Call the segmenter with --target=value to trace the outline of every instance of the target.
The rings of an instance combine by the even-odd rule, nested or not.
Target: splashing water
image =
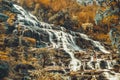
[[[104,53],[110,53],[97,41],[95,41],[91,39],[86,35],[84,34],[71,31],[70,32],[66,32],[66,29],[62,27],[59,27],[62,29],[57,30],[52,28],[52,26],[54,26],[53,24],[49,24],[42,22],[38,21],[36,17],[31,14],[23,9],[23,8],[19,6],[14,4],[14,7],[22,14],[18,14],[18,16],[16,17],[18,17],[17,21],[22,25],[24,26],[32,32],[35,33],[39,34],[38,35],[39,41],[42,42],[46,43],[45,47],[51,47],[57,49],[62,49],[67,53],[70,55],[71,59],[70,64],[68,65],[71,71],[75,71],[80,70],[81,65],[81,61],[76,58],[75,59],[74,52],[77,51],[83,51],[76,43],[76,34],[78,35],[79,33],[79,37],[80,35],[82,39],[83,37],[83,39],[91,41],[93,45],[94,46],[98,48],[100,48],[98,49]]]
[[[84,34],[80,34],[82,38],[85,38],[83,39],[91,41],[94,46],[98,48],[98,49],[104,53],[111,53],[105,49],[104,46],[103,46],[99,43],[101,42],[95,41],[91,39],[86,35]]]

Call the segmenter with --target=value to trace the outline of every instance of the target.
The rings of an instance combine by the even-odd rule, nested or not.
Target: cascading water
[[[83,39],[91,41],[94,46],[98,48],[98,49],[104,53],[111,53],[109,51],[105,50],[104,46],[103,46],[99,43],[101,42],[95,41],[91,39],[86,35],[84,34],[80,34],[82,38],[85,38]]]
[[[82,51],[84,50],[80,48],[76,43],[76,38],[80,37],[91,42],[93,46],[98,48],[101,52],[106,53],[110,53],[97,41],[95,41],[91,39],[86,35],[81,33],[70,31],[71,32],[66,32],[66,29],[62,27],[59,28],[61,29],[53,29],[52,25],[53,26],[55,25],[51,24],[48,24],[43,22],[39,22],[36,17],[31,14],[30,13],[25,11],[22,7],[19,6],[14,4],[14,7],[21,13],[16,16],[18,17],[17,22],[18,22],[23,26],[30,30],[33,33],[31,34],[36,33],[37,35],[37,39],[39,42],[43,42],[45,43],[45,47],[51,47],[57,49],[62,49],[67,53],[70,55],[71,59],[69,66],[69,67],[71,71],[75,71],[80,70],[81,65],[81,61],[76,58],[75,59],[74,52],[77,51]],[[43,44],[38,45],[40,46]],[[80,36],[75,36],[78,35]]]

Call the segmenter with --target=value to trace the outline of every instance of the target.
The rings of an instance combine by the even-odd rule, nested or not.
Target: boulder
[[[7,76],[8,76],[9,70],[9,66],[7,62],[0,60],[0,80]]]
[[[7,19],[9,18],[7,15],[0,13],[0,21],[4,22],[8,20]]]
[[[17,67],[14,68],[15,71],[20,73],[21,74],[28,74],[28,70],[34,70],[36,68],[29,64],[19,64],[15,66]]]
[[[6,10],[7,11],[9,11],[13,13],[20,13],[14,6],[14,5],[11,1],[7,0],[1,0],[0,3],[0,5],[2,5],[0,8],[1,13],[2,12]]]

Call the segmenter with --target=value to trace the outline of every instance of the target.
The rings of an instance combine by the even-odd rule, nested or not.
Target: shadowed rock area
[[[43,20],[39,19],[40,17],[33,12],[31,13],[30,7],[24,6],[18,2],[14,1],[4,0],[0,0],[0,55],[0,79],[5,80],[50,80],[104,80],[120,80],[120,69],[119,48],[119,40],[117,36],[119,35],[119,29],[114,32],[114,29],[111,29],[109,34],[109,35],[103,35],[105,39],[101,38],[101,34],[103,30],[104,29],[99,29],[95,28],[94,30],[94,23],[86,23],[82,24],[83,26],[79,29],[81,30],[75,30],[69,27],[77,26],[75,22],[77,18],[74,15],[74,19],[67,16],[67,11],[60,11],[55,14],[49,18],[47,23],[46,24],[47,20],[42,16],[46,14],[40,14],[40,15]],[[64,23],[62,26],[61,23],[55,24],[57,23],[53,21],[59,21],[60,16],[66,18],[62,21],[66,21],[66,19],[68,19],[68,23]],[[45,0],[47,2],[42,4],[50,3]],[[73,26],[67,27],[71,24]],[[44,7],[40,7],[42,8],[45,9],[45,5]],[[107,40],[109,37],[110,36],[110,40]],[[112,46],[110,42],[110,41],[111,39],[112,44]],[[95,30],[99,30],[97,31],[95,33]],[[95,34],[99,34],[99,36],[97,35]],[[33,16],[36,15],[37,17]],[[53,14],[48,14],[51,15]]]

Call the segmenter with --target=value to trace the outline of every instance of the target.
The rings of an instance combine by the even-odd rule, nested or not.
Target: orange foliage
[[[16,14],[11,13],[11,14],[8,15],[9,17],[7,21],[7,23],[11,26],[13,26],[16,18]]]
[[[9,57],[4,55],[1,56],[0,54],[0,60],[9,60]]]
[[[94,17],[96,14],[97,7],[95,6],[91,6],[93,5],[89,6],[85,6],[87,7],[80,6],[80,10],[79,8],[80,11],[75,11],[71,13],[75,15],[76,15],[78,19],[79,24],[78,22],[79,28],[82,24],[83,23],[94,23]],[[72,16],[71,15],[71,17],[72,17]]]
[[[102,22],[105,24],[110,25],[113,23],[118,23],[119,22],[118,18],[119,20],[119,16],[115,15],[111,15],[113,16],[109,16],[105,18],[104,18]]]
[[[106,34],[100,33],[102,34],[98,33],[100,34],[95,34],[93,35],[97,37],[94,37],[98,40],[104,41],[105,42],[110,43],[110,39],[108,34]]]
[[[74,7],[75,3],[75,2],[68,0],[55,0],[55,2],[54,0],[50,6],[54,11],[58,11],[68,8],[72,7],[70,8]]]
[[[98,7],[95,5],[84,6],[80,5],[76,2],[71,0],[21,0],[23,1],[20,0],[22,4],[22,1],[25,3],[23,3],[24,5],[27,4],[27,7],[32,6],[28,4],[36,3],[33,5],[35,5],[34,9],[33,14],[36,14],[41,7],[43,7],[48,8],[52,10],[52,12],[60,12],[58,11],[68,12],[72,21],[78,22],[77,25],[78,23],[78,27],[80,27],[82,23],[87,23],[85,22],[94,23],[94,17],[96,13],[96,11]],[[59,22],[62,24],[63,24],[63,21]],[[76,16],[76,19],[73,17]],[[74,25],[73,27],[75,27]]]
[[[12,13],[8,11],[3,11],[3,15],[4,14],[8,16],[10,17],[7,19],[7,23],[11,26],[13,26],[14,23],[16,19],[16,14],[14,13]]]
[[[52,0],[34,0],[36,4],[37,3],[40,3],[45,5],[49,5]]]
[[[24,40],[28,42],[30,42],[30,43],[35,45],[36,43],[36,39],[28,37],[23,37],[23,41]]]
[[[18,0],[17,2],[22,6],[27,5],[25,6],[31,8],[35,2],[35,4],[36,4],[40,3],[38,4],[49,5],[51,1],[52,0]]]
[[[5,25],[2,23],[0,23],[0,33],[5,33]]]
[[[0,51],[0,60],[8,60],[10,58],[6,55],[9,53]]]
[[[119,20],[119,16],[115,15],[111,15],[113,16],[109,16],[105,18],[102,20],[102,24],[108,25],[107,26],[108,30],[110,30],[111,25],[114,24],[118,24],[119,22],[118,18]]]
[[[37,7],[43,6],[43,4],[46,8],[46,6],[51,8],[55,11],[57,11],[68,8],[69,7],[74,8],[72,7],[76,6],[77,3],[75,1],[67,0],[18,0],[18,2],[21,6],[26,5],[28,7],[32,6],[35,2],[35,5],[38,4],[40,5],[38,6]],[[35,8],[36,8],[36,7],[35,7]]]

